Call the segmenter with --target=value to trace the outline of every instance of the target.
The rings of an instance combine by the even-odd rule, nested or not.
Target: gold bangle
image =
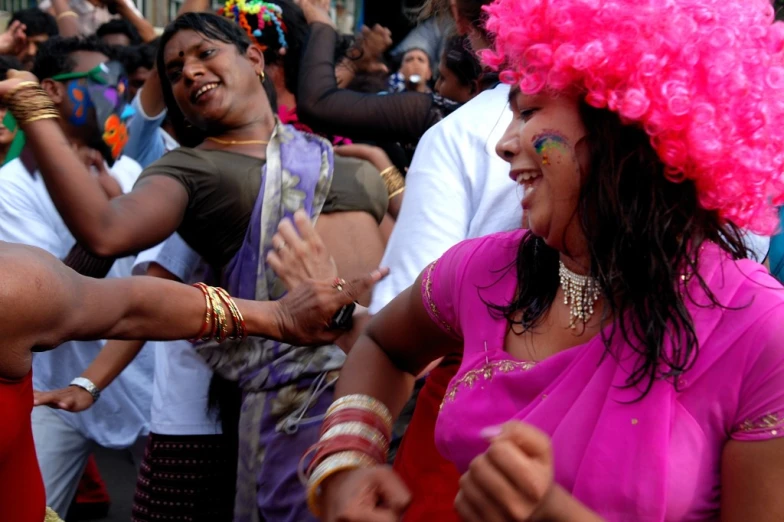
[[[385,169],[380,172],[380,176],[383,178],[398,170],[394,165],[391,166]]]
[[[51,113],[47,113],[36,116],[31,117],[19,123],[28,124],[37,121],[47,119],[58,119],[60,116],[58,112],[57,114]]]
[[[215,289],[224,302],[228,307],[234,323],[234,335],[231,339],[245,339],[247,336],[244,319],[235,302],[225,289],[217,287]]]
[[[56,20],[58,21],[64,18],[69,17],[74,17],[78,18],[79,16],[77,13],[71,10],[69,10],[61,13],[56,16]]]
[[[226,319],[226,315],[223,304],[218,296],[218,295],[214,287],[208,287],[208,290],[213,301],[213,305],[215,312],[215,317],[219,327],[216,329],[215,338],[218,342],[222,342],[228,338],[228,325]]]
[[[389,200],[390,200],[397,196],[401,194],[405,191],[405,187],[402,187],[400,188],[391,194],[389,196]]]
[[[390,199],[399,193],[398,191],[405,186],[405,179],[400,172],[394,165],[383,170],[380,174],[387,190]]]
[[[334,454],[328,457],[318,465],[311,476],[308,481],[307,501],[309,509],[317,518],[321,518],[321,512],[318,502],[321,484],[328,478],[342,471],[346,471],[356,469],[373,467],[377,465],[374,459],[368,455],[357,451],[347,451]]]
[[[325,419],[334,414],[345,409],[362,409],[374,413],[391,429],[393,422],[392,416],[387,407],[380,401],[368,395],[358,394],[352,394],[337,399],[328,409],[325,415]]]
[[[60,114],[51,99],[38,83],[30,81],[26,81],[18,84],[5,96],[3,100],[8,109],[20,125],[29,123],[43,119],[58,118]]]
[[[18,92],[23,89],[34,87],[40,87],[40,83],[33,81],[23,81],[18,84],[7,93],[5,95],[3,100],[9,101]]]

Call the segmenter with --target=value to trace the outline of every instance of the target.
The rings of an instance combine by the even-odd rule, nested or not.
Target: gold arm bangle
[[[213,287],[208,287],[211,299],[212,299],[218,325],[215,338],[219,343],[225,340],[229,337],[228,326],[226,319],[226,312],[224,309],[224,305],[221,300],[216,291]]]
[[[398,170],[397,168],[393,165],[381,171],[380,174],[381,177],[384,178],[392,173],[393,173]]]
[[[383,170],[380,174],[387,190],[390,199],[399,193],[398,191],[405,186],[405,179],[400,172],[394,165]]]
[[[51,113],[46,113],[48,114],[43,114],[36,116],[31,117],[19,123],[28,124],[37,121],[48,119],[57,119],[60,117],[59,113],[55,114]]]
[[[61,13],[56,16],[56,20],[58,21],[64,18],[70,17],[74,17],[78,18],[79,17],[78,13],[75,12],[71,10],[67,11],[65,11]]]
[[[35,87],[40,87],[40,83],[33,81],[23,81],[18,84],[14,87],[4,96],[4,100],[9,101],[16,94],[21,90],[28,88]]]
[[[374,459],[368,455],[355,451],[348,451],[334,454],[328,457],[322,462],[316,468],[308,481],[307,502],[309,508],[316,517],[320,519],[322,514],[318,503],[321,484],[328,478],[342,471],[371,467],[377,465]]]
[[[402,187],[400,188],[391,194],[389,196],[389,200],[390,200],[397,196],[401,194],[405,191],[405,187]]]

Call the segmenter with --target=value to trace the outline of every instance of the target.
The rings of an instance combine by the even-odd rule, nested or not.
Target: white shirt
[[[154,358],[151,350],[143,349],[133,362],[102,393],[100,400],[88,410],[77,414],[54,410],[66,423],[101,446],[118,449],[128,447],[148,431]],[[0,240],[31,245],[44,249],[62,260],[75,244],[75,240],[57,211],[38,172],[31,174],[17,158],[0,169]],[[67,387],[72,379],[80,375],[89,365],[104,346],[105,341],[71,341],[51,351],[33,354],[33,384],[35,389],[45,391]],[[121,157],[110,170],[125,192],[130,191],[142,170],[137,163],[126,157]],[[107,277],[126,277],[131,275],[132,258],[122,258],[115,262]]]
[[[499,85],[480,94],[425,133],[419,143],[406,179],[406,191],[401,210],[380,265],[390,268],[391,274],[376,285],[369,310],[373,315],[414,282],[423,269],[460,241],[493,233],[517,229],[522,226],[522,207],[516,184],[509,177],[509,165],[495,154],[495,147],[513,118],[508,105],[509,85]]]
[[[155,362],[150,429],[153,433],[163,435],[212,435],[221,433],[221,426],[216,415],[208,411],[208,391],[213,373],[188,341],[147,343],[155,346]],[[185,282],[192,282],[194,273],[201,265],[201,257],[187,245],[177,233],[163,243],[138,255],[133,270],[136,275],[144,275],[150,263],[156,263]]]

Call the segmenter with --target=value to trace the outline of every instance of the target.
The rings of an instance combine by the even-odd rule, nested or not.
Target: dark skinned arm
[[[30,352],[33,347],[52,348],[67,340],[120,339],[172,340],[193,338],[198,336],[205,317],[206,305],[202,292],[195,287],[152,277],[136,277],[101,280],[83,277],[68,268],[53,256],[40,249],[4,243],[0,247],[0,301],[8,307],[3,323],[4,349],[0,351],[0,375],[7,378],[18,378],[29,372]],[[277,302],[234,300],[244,318],[248,334],[292,343],[302,345],[320,345],[334,341],[340,332],[327,329],[331,319],[338,310],[366,292],[388,272],[379,270],[347,283],[343,292],[336,292],[331,281],[308,281]],[[227,326],[233,331],[231,317],[227,314]]]
[[[27,141],[34,154],[52,200],[67,226],[79,243],[99,257],[118,257],[137,252],[155,245],[174,233],[182,220],[188,201],[187,192],[179,182],[164,176],[155,176],[141,181],[132,192],[110,200],[93,178],[64,135],[55,120],[40,120],[24,126]]]
[[[462,343],[449,336],[433,322],[425,308],[420,292],[422,275],[415,284],[403,292],[381,311],[370,320],[367,328],[350,351],[336,388],[335,399],[350,394],[365,394],[375,397],[386,405],[394,417],[398,415],[411,395],[414,379],[433,361],[451,353],[462,353]]]
[[[53,0],[52,3],[53,14],[56,18],[59,32],[59,35],[63,37],[69,37],[78,36],[80,32],[79,20],[78,16],[68,15],[64,16],[60,16],[61,14],[66,13],[73,12],[69,4],[68,0]]]
[[[89,366],[82,372],[81,377],[86,378],[97,386],[99,390],[103,390],[115,380],[135,358],[144,346],[145,341],[139,341],[109,340]],[[44,405],[74,412],[82,411],[90,407],[94,402],[91,394],[83,388],[72,386],[62,389],[35,393],[35,406]],[[147,275],[173,281],[180,281],[177,277],[156,263],[151,263],[147,271]]]
[[[784,437],[770,440],[749,442],[732,440],[727,443],[723,451],[721,470],[721,522],[771,522],[784,520],[784,497],[781,490],[781,485],[784,480]]]

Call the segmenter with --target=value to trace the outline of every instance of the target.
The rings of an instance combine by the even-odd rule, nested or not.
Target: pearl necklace
[[[598,282],[595,278],[588,276],[580,275],[568,269],[563,263],[559,261],[559,273],[560,283],[564,293],[564,304],[570,306],[570,328],[575,329],[578,321],[586,324],[594,312],[594,303],[597,301],[601,294]]]

